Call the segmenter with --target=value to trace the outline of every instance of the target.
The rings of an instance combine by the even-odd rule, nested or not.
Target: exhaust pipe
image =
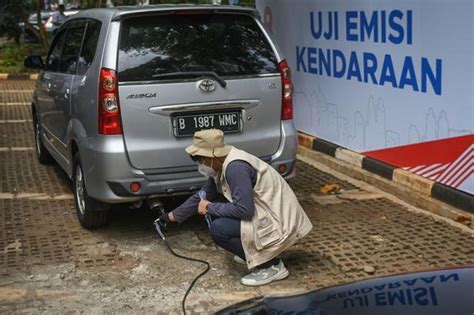
[[[151,210],[159,210],[161,214],[165,212],[164,206],[162,202],[159,198],[155,197],[151,197],[146,200],[148,205]]]

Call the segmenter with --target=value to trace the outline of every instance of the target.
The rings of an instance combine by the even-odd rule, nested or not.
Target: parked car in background
[[[37,154],[40,162],[45,163],[55,159],[72,179],[78,217],[82,225],[88,229],[106,224],[110,204],[136,202],[180,194],[188,194],[199,189],[206,180],[183,149],[191,143],[194,132],[201,129],[218,128],[226,132],[226,141],[259,157],[272,165],[284,176],[292,176],[296,153],[296,132],[292,118],[292,85],[289,67],[260,23],[255,10],[246,8],[185,5],[124,7],[83,11],[69,18],[57,32],[44,65],[40,57],[34,56],[25,59],[25,66],[42,69],[37,81],[32,102]]]
[[[41,22],[44,26],[46,32],[52,32],[56,29],[52,22],[53,15],[54,11],[41,11],[40,19],[41,17]],[[24,23],[19,23],[20,26],[24,33],[24,37],[26,42],[34,43],[38,42],[38,39],[34,32],[27,28]],[[37,14],[33,12],[28,18],[28,23],[32,25],[35,30],[39,31],[40,28],[38,24],[37,18]],[[64,14],[68,17],[72,15],[77,14],[80,10],[71,10],[69,11],[64,11]]]
[[[25,26],[25,23],[21,22],[19,24],[24,33],[24,38],[26,42],[34,43],[39,41],[38,40],[38,39],[34,32]],[[52,31],[52,25],[51,21],[52,13],[51,11],[41,11],[41,22],[44,26],[46,32]],[[28,18],[28,23],[32,25],[32,26],[35,30],[39,31],[40,27],[38,25],[37,18],[37,14],[35,13],[31,14]]]

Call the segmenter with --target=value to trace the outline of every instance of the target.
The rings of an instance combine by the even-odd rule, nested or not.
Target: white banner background
[[[359,152],[368,151],[472,134],[474,127],[474,0],[390,1],[358,0],[257,0],[256,4],[264,23],[271,32],[291,67],[295,88],[294,108],[297,129]],[[360,82],[353,77],[351,80],[306,72],[297,70],[297,47],[310,47],[342,51],[348,63],[352,50],[360,57],[366,51],[375,55],[380,69],[386,54],[391,55],[396,76],[400,77],[403,62],[406,56],[412,57],[415,71],[419,74],[421,58],[427,58],[434,70],[436,58],[442,61],[441,95],[437,95],[429,84],[426,93],[415,91],[408,85],[402,89],[393,87],[387,82],[383,86],[367,82]],[[362,11],[369,19],[373,12],[384,10],[388,13],[398,9],[406,15],[409,9],[412,13],[412,44],[407,44],[406,37],[401,44],[375,42],[371,39],[363,41],[348,41],[346,37],[346,11]],[[338,11],[339,39],[314,38],[311,29],[310,11],[314,13],[314,22],[318,23],[318,12],[322,12],[322,26],[327,30],[329,12]],[[359,25],[352,33],[360,35],[360,19],[351,20]],[[387,25],[387,32],[397,33]],[[308,68],[307,53],[303,57]],[[363,62],[359,57],[361,68]],[[420,78],[418,82],[421,90]]]

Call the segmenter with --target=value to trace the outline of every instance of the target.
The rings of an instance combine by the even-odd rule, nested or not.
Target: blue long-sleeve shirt
[[[242,160],[235,160],[228,164],[225,176],[231,192],[232,202],[230,202],[222,195],[218,192],[213,178],[209,178],[205,185],[202,188],[206,193],[207,200],[211,202],[208,206],[208,213],[213,217],[228,217],[243,220],[251,220],[255,212],[254,197],[254,193],[253,189],[256,182],[257,172],[250,164]],[[198,192],[190,197],[180,206],[173,210],[173,214],[176,220],[180,224],[193,215],[197,213],[197,210],[200,199]]]

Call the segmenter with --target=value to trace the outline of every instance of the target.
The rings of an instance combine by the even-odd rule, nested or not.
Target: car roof
[[[237,6],[213,5],[183,4],[162,4],[160,5],[130,6],[121,6],[110,8],[100,8],[84,10],[70,17],[73,18],[94,18],[101,19],[119,20],[126,16],[141,15],[145,15],[162,12],[185,11],[210,11],[213,13],[228,13],[247,14],[255,17],[259,16],[257,11],[255,9]]]

